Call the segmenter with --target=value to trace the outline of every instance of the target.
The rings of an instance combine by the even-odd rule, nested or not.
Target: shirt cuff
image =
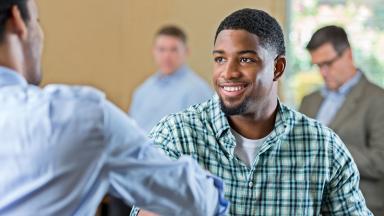
[[[132,208],[129,216],[137,216],[140,209],[134,206]]]
[[[214,185],[217,188],[218,192],[218,204],[219,202],[216,212],[215,216],[222,216],[226,215],[229,209],[230,203],[229,201],[225,199],[224,192],[224,185],[223,181],[219,178],[211,174],[208,174],[208,177],[213,179]]]
[[[229,209],[230,203],[229,201],[225,199],[224,192],[224,185],[223,181],[219,178],[207,172],[208,173],[207,176],[213,180],[214,185],[216,188],[218,192],[218,205],[217,207],[215,216],[222,216],[227,215]],[[137,216],[140,210],[141,209],[134,206],[133,205],[131,212],[130,211],[130,216]]]

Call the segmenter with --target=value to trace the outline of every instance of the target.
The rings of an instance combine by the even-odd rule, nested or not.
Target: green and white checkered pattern
[[[358,187],[359,183],[359,174],[356,166],[350,154],[343,143],[334,132],[317,122],[283,105],[279,104],[274,130],[264,143],[252,166],[248,167],[234,155],[235,139],[231,133],[227,118],[221,110],[218,97],[214,96],[210,101],[191,107],[183,112],[170,115],[162,120],[152,131],[150,136],[154,139],[156,145],[172,158],[178,158],[182,155],[191,155],[206,169],[223,179],[226,185],[225,192],[226,196],[231,202],[230,215],[356,215],[372,215],[366,207],[364,199]]]

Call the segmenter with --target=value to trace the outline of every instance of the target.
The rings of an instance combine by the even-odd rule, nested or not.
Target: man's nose
[[[239,71],[239,67],[238,63],[237,63],[233,61],[228,61],[225,67],[223,72],[222,73],[222,77],[227,80],[235,79],[241,77],[241,72]]]

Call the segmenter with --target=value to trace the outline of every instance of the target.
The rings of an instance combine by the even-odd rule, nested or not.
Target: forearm
[[[116,189],[118,194],[124,194],[124,191],[130,191],[129,196],[122,196],[129,202],[145,209],[164,215],[176,214],[179,215],[216,215],[220,208],[219,201],[219,195],[223,200],[223,190],[220,185],[222,180],[215,179],[208,173],[200,168],[196,162],[191,158],[183,157],[176,161],[172,161],[162,154],[152,146],[147,146],[146,148],[137,152],[140,156],[137,161],[131,159],[130,165],[124,168],[130,172],[125,176],[111,176],[112,186]],[[226,204],[222,202],[222,209],[227,208]],[[123,183],[121,177],[127,179],[127,183]]]

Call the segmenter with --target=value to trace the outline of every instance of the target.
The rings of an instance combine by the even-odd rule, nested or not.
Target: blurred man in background
[[[147,80],[135,91],[129,113],[138,123],[138,124],[148,132],[166,115],[180,111],[192,105],[199,103],[208,99],[213,95],[213,92],[206,82],[196,75],[186,64],[188,54],[187,37],[185,33],[179,28],[175,26],[165,26],[157,32],[154,40],[153,55],[156,64],[159,69],[156,73]]]
[[[201,169],[191,158],[185,158],[178,161],[172,161],[153,147],[144,134],[129,117],[106,99],[103,93],[90,87],[57,85],[50,85],[43,89],[37,86],[41,80],[41,59],[43,44],[43,34],[39,22],[36,0],[0,0],[0,159],[0,215],[22,216],[27,215],[94,215],[98,205],[107,192],[120,196],[127,202],[141,206],[164,215],[216,215],[224,212],[227,204],[222,198],[222,181]]]
[[[306,48],[310,53],[312,59],[312,63],[318,66],[325,83],[323,88],[305,97],[301,104],[300,111],[309,116],[318,120],[333,129],[342,139],[351,153],[358,167],[361,176],[360,187],[366,199],[368,207],[372,210],[375,215],[384,215],[384,104],[384,90],[367,80],[362,70],[356,68],[353,57],[352,50],[349,43],[346,32],[343,28],[335,26],[326,26],[316,31],[309,42]]]

